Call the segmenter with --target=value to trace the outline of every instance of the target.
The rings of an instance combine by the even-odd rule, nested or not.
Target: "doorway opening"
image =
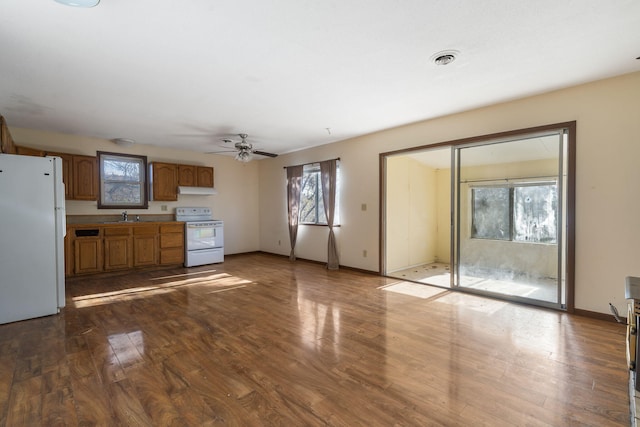
[[[460,140],[381,154],[381,274],[402,280],[458,290],[563,310],[573,311],[575,156],[575,122],[570,122]]]

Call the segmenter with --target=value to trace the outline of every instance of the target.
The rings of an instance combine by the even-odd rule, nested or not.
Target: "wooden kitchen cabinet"
[[[156,265],[158,262],[158,227],[155,225],[142,226],[134,227],[133,232],[133,266],[135,267]]]
[[[73,155],[65,153],[53,152],[46,152],[46,156],[54,156],[62,158],[63,178],[63,182],[65,185],[65,199],[73,199]]]
[[[74,259],[73,240],[70,233],[73,233],[73,229],[68,228],[67,233],[64,238],[64,247],[65,253],[64,257],[65,263],[65,276],[72,276],[74,273]]]
[[[197,178],[196,181],[198,187],[209,187],[214,188],[214,171],[213,167],[196,166],[196,174]]]
[[[187,165],[177,164],[178,172],[178,186],[197,186],[196,166],[192,165]]]
[[[73,225],[69,227],[65,244],[66,272],[69,276],[163,265],[178,265],[184,263],[184,223],[159,222],[157,223],[126,223]]]
[[[214,186],[214,180],[213,176],[214,172],[213,167],[177,164],[178,182],[178,186],[212,187]]]
[[[16,154],[29,156],[44,157],[46,153],[42,150],[21,146],[15,146],[16,152]]]
[[[184,223],[179,223],[177,224],[164,224],[160,225],[160,265],[180,264],[184,263]]]
[[[97,200],[98,194],[98,172],[97,157],[93,156],[73,155],[72,158],[72,173],[73,177],[72,194],[72,199],[79,200]]]
[[[107,271],[131,268],[133,264],[133,257],[131,231],[131,227],[110,227],[104,229],[104,270]]]
[[[177,168],[176,164],[153,162],[150,168],[151,172],[150,176],[151,182],[151,188],[152,200],[159,201],[177,201],[177,185],[178,183]]]
[[[73,250],[74,248],[74,273],[78,274],[95,273],[103,271],[102,237],[98,236],[93,237],[79,237],[74,239]]]
[[[0,115],[0,152],[7,154],[16,154],[16,147],[9,131],[8,126],[4,117]]]

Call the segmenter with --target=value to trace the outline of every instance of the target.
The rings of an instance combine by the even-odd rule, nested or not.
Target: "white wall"
[[[286,200],[284,166],[311,162],[340,157],[343,186],[340,199],[342,226],[338,235],[341,265],[377,271],[379,263],[379,153],[464,138],[573,120],[577,120],[576,269],[576,308],[599,312],[608,312],[607,302],[611,301],[624,311],[624,278],[628,275],[640,275],[640,258],[637,247],[640,240],[640,227],[638,220],[640,209],[640,168],[637,163],[640,156],[640,72],[622,76],[409,125],[281,156],[272,160],[260,162],[260,249],[285,254],[289,252],[286,219]],[[299,236],[299,257],[326,261],[326,232],[321,226]],[[367,205],[366,212],[360,209],[362,203]],[[367,249],[367,257],[363,257],[363,249]]]
[[[230,254],[259,250],[258,210],[259,206],[258,179],[258,162],[239,163],[231,157],[198,153],[183,150],[167,149],[140,144],[125,148],[116,145],[109,140],[11,127],[10,132],[16,144],[45,150],[95,156],[97,151],[102,151],[146,155],[149,163],[155,161],[210,166],[214,167],[214,185],[219,194],[211,196],[200,196],[178,195],[178,202],[149,202],[149,209],[128,209],[130,215],[141,214],[173,214],[176,206],[204,206],[211,207],[216,218],[225,220],[225,253]],[[68,215],[98,215],[119,214],[121,210],[97,209],[97,202],[68,200],[66,206]],[[161,206],[166,206],[168,211],[162,211]]]

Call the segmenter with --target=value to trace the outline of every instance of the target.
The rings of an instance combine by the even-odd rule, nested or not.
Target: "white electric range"
[[[185,222],[185,261],[184,266],[189,267],[224,262],[224,237],[223,220],[213,220],[211,209],[206,207],[181,207],[176,209],[176,221],[181,221]]]

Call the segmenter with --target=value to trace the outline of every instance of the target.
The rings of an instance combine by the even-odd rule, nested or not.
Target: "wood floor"
[[[628,374],[625,364],[624,328],[617,324],[504,302],[439,289],[426,299],[378,289],[396,280],[346,270],[326,271],[321,265],[262,254],[227,257],[222,265],[67,280],[67,308],[59,315],[0,326],[0,426],[114,425],[139,426],[254,426],[269,425],[296,426],[507,426],[629,426]]]

